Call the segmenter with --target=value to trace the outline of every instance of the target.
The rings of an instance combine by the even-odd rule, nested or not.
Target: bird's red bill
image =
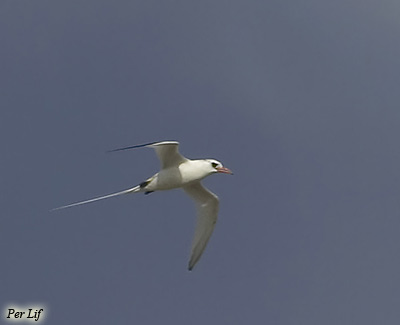
[[[220,173],[233,174],[233,172],[229,169],[225,167],[219,167],[215,169]]]

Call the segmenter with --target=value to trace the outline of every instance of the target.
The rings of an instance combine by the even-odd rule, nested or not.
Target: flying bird
[[[219,207],[219,200],[217,196],[202,185],[200,181],[211,174],[218,173],[233,174],[230,170],[222,165],[222,163],[214,159],[210,159],[190,160],[181,155],[178,150],[179,142],[175,141],[163,141],[131,146],[112,150],[110,152],[120,151],[125,150],[144,147],[149,147],[154,149],[160,161],[161,165],[160,171],[135,187],[115,193],[67,205],[52,209],[57,210],[93,202],[104,199],[125,194],[136,193],[142,192],[148,194],[157,191],[168,190],[176,188],[181,188],[195,201],[197,212],[197,222],[191,249],[191,254],[188,267],[191,271],[200,258],[214,229],[216,223]]]

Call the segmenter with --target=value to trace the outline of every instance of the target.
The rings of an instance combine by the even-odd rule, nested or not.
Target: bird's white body
[[[119,192],[96,198],[71,204],[54,209],[56,210],[71,207],[125,194],[143,192],[147,194],[156,191],[170,190],[176,188],[183,188],[186,193],[195,201],[198,214],[196,227],[192,247],[191,257],[189,263],[189,270],[191,270],[200,258],[213,231],[217,219],[219,206],[219,201],[217,196],[202,186],[200,181],[209,175],[216,173],[222,173],[233,174],[230,170],[222,166],[220,162],[213,159],[191,160],[184,157],[178,152],[178,147],[179,143],[175,141],[164,141],[155,143],[134,146],[113,150],[116,151],[142,147],[150,147],[154,148],[161,163],[161,170],[150,178],[135,187]]]
[[[203,179],[212,173],[214,173],[214,171],[210,169],[210,164],[205,160],[189,160],[189,159],[184,162],[179,165],[180,166],[170,167],[162,170],[149,179],[150,182],[145,188],[146,191],[151,191],[168,190],[183,187],[193,182],[199,181]]]

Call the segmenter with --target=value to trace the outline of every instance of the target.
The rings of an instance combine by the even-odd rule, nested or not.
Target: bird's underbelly
[[[159,172],[149,184],[150,185],[146,186],[146,190],[154,191],[161,190],[167,190],[177,188],[182,186],[183,184],[181,173],[180,173],[178,168],[173,168],[175,169],[162,170],[164,171]]]
[[[149,191],[166,190],[182,187],[194,181],[200,180],[202,175],[196,175],[192,173],[186,173],[185,169],[179,168],[168,168],[170,169],[165,169],[156,174],[151,181],[146,187],[145,189]]]

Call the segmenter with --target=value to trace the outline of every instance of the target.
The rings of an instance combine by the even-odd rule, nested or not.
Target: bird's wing
[[[154,148],[159,159],[161,163],[161,168],[163,169],[176,166],[187,160],[185,157],[180,154],[178,150],[179,142],[175,141],[163,141],[161,142],[156,142],[132,146],[111,150],[111,152],[124,150],[137,148],[144,147],[149,147]]]
[[[103,196],[75,203],[67,205],[52,209],[51,211],[53,211],[71,207],[79,205],[85,204],[112,197],[130,193],[135,193],[140,191],[140,185],[138,185],[138,186],[118,192]]]
[[[188,268],[191,270],[200,258],[214,229],[217,219],[219,207],[219,200],[217,196],[208,190],[198,181],[187,186],[183,187],[186,193],[196,202],[197,214],[197,222],[191,250],[191,255]]]

